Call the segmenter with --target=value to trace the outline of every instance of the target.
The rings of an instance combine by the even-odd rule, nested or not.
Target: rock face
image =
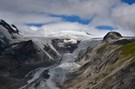
[[[15,68],[19,66],[19,67],[27,65],[39,65],[43,64],[47,66],[51,65],[51,64],[55,63],[56,60],[52,60],[52,59],[48,53],[44,51],[49,51],[45,49],[42,49],[31,40],[29,39],[24,39],[24,37],[20,35],[18,30],[16,26],[15,25],[11,25],[11,26],[3,20],[1,20],[0,25],[0,59],[1,63],[0,67],[1,69],[7,71],[5,70],[9,71],[11,68],[11,71],[14,67]],[[57,57],[58,59],[58,55],[54,55],[56,59]],[[55,53],[50,47],[49,49],[53,52]]]
[[[122,36],[120,33],[116,32],[110,32],[106,35],[105,36],[103,39],[104,42],[111,42],[119,39],[123,37]]]
[[[16,32],[12,27],[3,20],[1,20],[0,23],[0,47],[4,47],[10,44],[11,43],[11,39],[12,41],[15,37],[13,34],[17,33]]]
[[[37,68],[43,66],[45,67],[50,66],[58,62],[60,58],[60,56],[58,52],[54,49],[55,48],[50,46],[52,45],[47,45],[46,42],[42,45],[44,47],[42,47],[38,44],[34,40],[30,38],[26,38],[19,34],[19,31],[15,25],[10,25],[3,20],[1,20],[0,23],[0,80],[3,80],[1,81],[0,82],[0,89],[15,89],[17,88],[12,88],[13,85],[16,86],[16,83],[22,81],[24,82],[23,78],[26,74],[32,70]]]
[[[17,33],[18,35],[19,32],[16,26],[15,25],[11,25],[11,26],[6,22],[3,20],[1,20],[0,22],[0,26],[1,25],[5,28],[7,29],[10,34]],[[15,29],[14,30],[14,28],[15,28]]]
[[[2,61],[7,61],[7,60],[11,61],[12,65],[13,64],[10,68],[17,66],[18,66],[22,67],[20,66],[31,65],[39,65],[37,64],[51,65],[53,62],[40,48],[34,44],[32,40],[27,40],[29,41],[23,41],[12,45],[5,49],[1,56],[2,57],[6,58]],[[7,68],[6,65],[5,63],[5,68]]]
[[[86,55],[83,56],[82,60],[87,60],[87,61],[82,67],[72,74],[70,79],[66,81],[63,88],[61,89],[134,89],[135,87],[135,78],[132,76],[135,76],[135,54],[134,56],[135,50],[135,40],[128,39],[126,40],[122,39],[120,40],[116,40],[110,43],[106,43],[106,42],[101,43],[97,46],[91,51],[87,51]],[[116,39],[121,37],[121,35],[119,34],[113,33],[116,36],[112,37]],[[112,33],[108,33],[104,39],[105,40],[107,36],[111,36],[108,34],[112,34]],[[124,40],[124,44],[123,42]]]

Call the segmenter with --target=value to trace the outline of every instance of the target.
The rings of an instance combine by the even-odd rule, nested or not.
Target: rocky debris
[[[120,33],[116,32],[108,32],[110,33],[106,33],[108,34],[104,36],[103,41],[106,42],[110,42],[115,41],[123,37],[122,36]]]

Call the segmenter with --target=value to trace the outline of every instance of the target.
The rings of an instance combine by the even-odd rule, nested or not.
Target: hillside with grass
[[[133,39],[113,39],[116,37],[112,36],[109,36],[111,40],[111,41],[107,39],[107,41],[104,41],[102,42],[97,46],[93,49],[87,51],[86,55],[83,56],[82,59],[76,62],[82,64],[82,67],[75,72],[70,79],[65,82],[65,87],[64,85],[63,89],[134,89],[135,85],[135,40]],[[86,63],[83,61],[87,61]],[[118,38],[117,36],[116,38]]]

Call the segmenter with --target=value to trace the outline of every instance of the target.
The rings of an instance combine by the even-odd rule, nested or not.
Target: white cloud
[[[101,35],[106,33],[108,31],[104,31],[96,30],[94,26],[101,25],[107,25],[116,26],[120,28],[116,31],[122,32],[125,36],[126,33],[131,34],[133,31],[135,34],[135,20],[134,22],[135,16],[135,6],[134,4],[130,5],[125,4],[120,1],[122,0],[9,0],[0,0],[0,18],[5,20],[11,23],[17,24],[22,31],[24,33],[27,35],[34,35],[39,36],[39,35],[43,36],[52,31],[71,30],[76,30],[80,31],[82,30],[86,30],[91,33],[97,35]],[[67,22],[63,22],[62,18],[58,17],[52,17],[47,14],[69,15],[74,15],[82,17],[80,18],[85,18],[89,19],[93,17],[94,17],[93,21],[89,25],[85,25],[78,23]],[[35,27],[29,27],[23,25],[27,23],[51,23],[46,25],[40,28]],[[131,30],[132,32],[128,31]],[[33,29],[34,28],[34,30],[30,30]]]
[[[53,23],[46,25],[45,25],[41,27],[35,27],[33,26],[29,27],[25,27],[28,29],[24,29],[26,30],[22,32],[24,32],[23,34],[27,36],[33,36],[34,33],[34,36],[39,36],[37,37],[43,36],[47,36],[51,34],[57,33],[63,31],[73,31],[86,32],[90,33],[92,36],[101,37],[103,37],[108,31],[103,30],[99,30],[95,29],[96,28],[89,25],[85,25],[78,23],[64,22],[60,22],[58,23]]]
[[[2,11],[4,12],[0,11],[0,15],[1,19],[3,19],[10,23],[19,24],[35,23],[47,23],[54,22],[58,22],[62,20],[63,19],[55,17],[51,17],[49,16],[44,14],[30,13],[19,13],[15,12],[17,13],[12,12]]]
[[[110,13],[110,9],[115,5],[119,4],[120,2],[120,0],[9,0],[1,0],[0,3],[0,11],[2,15],[3,11],[6,11],[5,16],[7,13],[7,17],[10,19],[12,19],[12,16],[16,15],[18,17],[24,18],[26,19],[34,17],[38,21],[36,22],[40,21],[40,17],[41,18],[46,18],[47,20],[47,17],[44,17],[44,14],[48,13],[51,14],[55,14],[72,15],[76,15],[85,18],[90,18],[96,15],[96,16],[101,17],[108,17]],[[39,18],[39,20],[37,19],[36,18],[36,17]],[[30,19],[30,20],[34,21],[31,19]],[[16,20],[19,18],[15,19]],[[12,15],[13,14],[15,15]],[[31,16],[33,17],[30,17]]]
[[[134,32],[135,35],[135,4],[130,5],[126,4],[121,4],[120,6],[115,8],[112,13],[114,23],[116,24],[114,25],[118,25],[122,27],[120,28],[123,28],[125,30],[130,30]]]

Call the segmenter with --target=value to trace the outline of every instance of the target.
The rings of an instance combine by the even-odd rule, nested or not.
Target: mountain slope
[[[74,73],[73,74],[71,78],[67,81],[66,81],[63,89],[134,89],[135,87],[135,81],[134,83],[135,78],[132,76],[135,76],[135,55],[134,57],[135,51],[135,41],[134,39],[130,40],[128,39],[116,40],[115,38],[115,41],[109,41],[109,43],[104,42],[100,44],[91,51],[90,49],[85,56],[81,59],[84,61],[87,60],[87,61],[79,70]],[[79,63],[81,63],[80,59],[78,62]],[[113,40],[112,38],[111,40]]]
[[[3,20],[1,20],[0,23],[0,80],[3,80],[1,81],[0,82],[0,89],[15,89],[15,85],[17,88],[18,84],[16,85],[17,82],[24,81],[23,79],[26,74],[34,69],[38,68],[39,67],[43,66],[45,67],[50,66],[60,61],[60,56],[61,56],[58,51],[56,51],[51,42],[52,39],[49,39],[50,44],[48,45],[47,43],[49,42],[46,40],[44,40],[43,44],[39,39],[37,43],[37,41],[31,38],[25,37],[19,34],[19,31],[15,25],[10,25]],[[11,87],[14,86],[14,88]]]
[[[42,44],[43,47],[41,48],[38,44],[38,42],[34,42],[36,41],[30,38],[26,38],[19,34],[19,32],[16,26],[14,25],[10,25],[3,20],[1,20],[0,25],[0,59],[1,63],[0,68],[6,72],[6,69],[9,74],[9,72],[8,71],[13,69],[14,71],[17,67],[18,69],[22,67],[22,66],[26,66],[30,65],[32,66],[39,65],[37,66],[44,64],[42,65],[47,66],[51,65],[57,61],[60,56],[57,52],[56,54],[56,50],[53,50],[55,49],[49,46],[51,45],[47,46],[47,44]],[[49,53],[49,49],[52,52],[50,53]],[[54,56],[51,54],[52,53],[54,53]],[[47,48],[48,48],[48,50],[44,49]],[[54,59],[55,56],[55,61]]]
[[[0,23],[0,89],[57,89],[55,88],[62,89],[134,89],[135,87],[135,39],[130,37],[122,37],[120,33],[114,32],[110,32],[102,39],[93,38],[89,33],[81,32],[66,31],[55,34],[53,34],[48,37],[24,37],[18,33],[20,32],[15,25],[10,25],[3,20],[1,20]]]

